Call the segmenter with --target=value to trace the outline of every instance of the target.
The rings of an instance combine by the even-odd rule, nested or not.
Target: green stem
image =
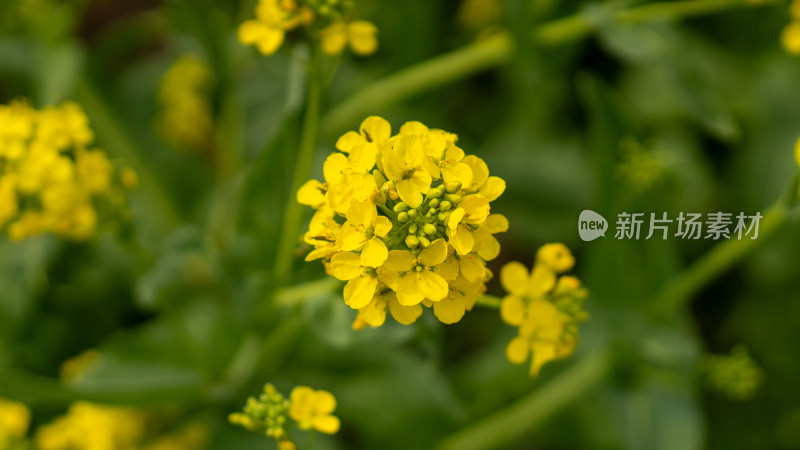
[[[394,74],[379,80],[357,92],[326,114],[323,119],[322,133],[331,136],[356,126],[359,121],[371,114],[375,114],[389,105],[490,68],[498,66],[510,60],[514,50],[514,42],[508,34],[500,33],[488,38],[411,66]],[[608,10],[606,14],[598,14],[598,8],[591,9],[545,23],[535,29],[532,34],[534,42],[542,46],[560,45],[589,35],[605,22],[600,17],[627,23],[639,23],[658,20],[698,16],[740,7],[754,6],[747,0],[688,0],[657,2],[620,11]]]
[[[150,204],[155,205],[157,216],[166,222],[166,226],[170,228],[181,222],[181,214],[174,201],[155,174],[148,169],[145,156],[141,155],[137,146],[131,136],[127,134],[120,118],[115,116],[113,110],[102,98],[88,80],[84,79],[77,86],[75,92],[75,99],[86,111],[90,119],[92,129],[96,132],[99,143],[105,147],[109,154],[123,160],[135,170],[140,180],[140,191],[151,200]]]
[[[343,282],[331,277],[326,277],[321,279],[295,285],[278,290],[275,294],[275,304],[281,307],[289,308],[297,305],[313,297],[332,292],[338,288],[340,289]]]
[[[387,106],[400,100],[439,86],[445,85],[453,81],[497,65],[510,59],[513,47],[511,37],[505,33],[501,33],[484,40],[409,67],[366,87],[332,109],[324,116],[322,132],[326,135],[335,135],[341,131],[356,126],[356,122],[371,114],[375,114]]]
[[[443,440],[437,448],[441,450],[475,450],[503,448],[505,444],[512,442],[528,433],[547,418],[558,412],[583,395],[605,377],[610,366],[608,353],[604,350],[599,350],[583,358],[551,381],[507,407],[459,431]]]
[[[478,296],[475,302],[475,305],[487,307],[497,309],[499,309],[502,301],[502,299],[498,297],[489,295],[482,295]]]
[[[721,242],[682,272],[657,295],[652,305],[653,312],[658,315],[666,315],[678,310],[687,304],[691,299],[693,295],[732,266],[748,253],[775,233],[786,220],[786,207],[783,199],[769,208],[760,222],[758,239],[745,238],[741,240],[733,239]]]
[[[303,208],[294,198],[299,189],[309,178],[318,135],[319,114],[321,97],[321,83],[319,71],[320,57],[317,48],[312,44],[309,51],[309,59],[307,73],[307,84],[306,105],[302,135],[291,187],[290,196],[287,200],[275,265],[274,279],[278,285],[288,284],[293,258],[293,252],[297,245],[297,239],[302,220]]]

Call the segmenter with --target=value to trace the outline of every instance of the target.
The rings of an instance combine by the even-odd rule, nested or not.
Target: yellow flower
[[[213,110],[210,96],[214,82],[212,71],[204,61],[192,55],[188,54],[180,57],[167,71],[162,78],[158,90],[159,113],[156,120],[157,127],[168,143],[179,150],[190,152],[200,152],[209,148],[214,126]]]
[[[258,398],[249,397],[242,412],[230,414],[228,418],[230,423],[241,426],[251,431],[263,434],[280,441],[288,437],[285,429],[286,415],[289,408],[289,402],[272,384],[267,383]]]
[[[557,273],[569,270],[574,264],[574,259],[563,244],[548,244],[540,249],[537,256],[537,262],[530,274],[522,263],[514,262],[509,263],[502,268],[500,273],[501,283],[509,295],[504,298],[501,304],[501,318],[506,322],[519,328],[519,333],[508,345],[506,351],[507,357],[512,363],[519,364],[524,363],[532,355],[530,372],[532,376],[537,375],[543,365],[550,361],[570,356],[577,344],[577,324],[587,318],[581,307],[582,300],[587,295],[576,278],[568,276],[557,277]]]
[[[795,159],[798,166],[799,168],[800,166],[800,140],[799,138],[796,142],[794,152]]]
[[[783,48],[789,53],[793,55],[800,55],[800,21],[796,20],[787,25],[783,30],[780,37]]]
[[[46,425],[40,426],[37,430],[35,438],[37,447],[41,450],[114,450],[135,448],[136,444],[142,439],[145,433],[145,419],[144,415],[136,411],[125,408],[99,405],[86,402],[76,402],[71,405],[67,414]]]
[[[31,417],[30,410],[23,404],[0,397],[0,445],[9,439],[19,439],[25,436],[27,433]]]
[[[320,32],[322,49],[326,54],[340,54],[344,49],[348,43],[355,54],[366,56],[373,54],[378,48],[377,34],[377,27],[369,21],[355,21],[348,24],[341,22],[335,22]]]
[[[256,20],[249,20],[241,24],[238,30],[238,37],[240,42],[247,45],[255,45],[262,54],[269,55],[274,54],[284,41],[285,31],[297,26],[297,21],[292,19],[295,17],[296,7],[292,2],[283,2],[276,0],[260,0],[256,7]]]
[[[78,104],[66,102],[59,106],[48,106],[41,110],[33,110],[26,102],[16,101],[7,106],[0,104],[0,201],[0,228],[6,227],[9,238],[18,239],[49,232],[75,240],[85,240],[93,235],[97,227],[98,215],[94,205],[102,199],[107,200],[120,197],[115,181],[113,165],[102,151],[87,148],[94,136],[86,116]]]
[[[379,116],[365,118],[358,130],[345,133],[336,142],[337,151],[328,157],[323,166],[325,182],[310,180],[297,192],[297,201],[316,209],[304,241],[314,247],[305,260],[321,259],[330,275],[348,282],[344,290],[344,302],[359,312],[352,327],[379,326],[385,322],[387,310],[400,323],[411,324],[422,314],[422,307],[431,308],[442,323],[456,323],[472,307],[492,275],[485,263],[497,257],[501,246],[494,235],[508,230],[508,221],[500,214],[491,214],[490,202],[499,197],[505,188],[505,182],[498,177],[490,177],[485,163],[475,156],[467,155],[456,145],[457,135],[430,128],[419,122],[406,122],[394,136],[391,125]]]
[[[336,433],[340,427],[340,420],[332,414],[336,407],[336,399],[330,392],[323,390],[315,390],[306,386],[298,386],[293,389],[290,395],[290,399],[289,416],[298,423],[299,428],[305,430],[314,429],[323,433],[330,434]]]

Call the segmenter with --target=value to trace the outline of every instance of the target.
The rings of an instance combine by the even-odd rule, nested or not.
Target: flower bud
[[[451,209],[452,205],[450,201],[446,200],[445,200],[440,203],[439,207],[441,211],[447,211]]]
[[[399,202],[393,207],[393,211],[396,213],[404,212],[404,211],[408,210],[408,206],[407,204],[403,202]]]
[[[373,196],[373,203],[377,205],[377,206],[381,206],[385,205],[386,201],[386,195],[382,192],[378,191],[376,195]]]
[[[408,212],[408,216],[411,218],[413,218],[417,216],[417,210],[415,209],[410,209]]]
[[[462,198],[460,195],[456,194],[448,194],[446,197],[448,201],[452,204],[457,204],[461,202]]]
[[[409,226],[409,230],[408,230],[410,234],[416,234],[418,227],[416,223],[414,223]]]
[[[412,249],[416,248],[420,243],[420,242],[417,237],[410,235],[405,238],[405,242],[406,246]]]
[[[446,192],[449,194],[454,194],[458,192],[461,188],[462,187],[462,183],[457,181],[449,183],[446,186]]]
[[[420,244],[421,244],[423,248],[428,248],[431,244],[430,240],[424,237],[419,237],[418,240]]]
[[[409,218],[407,213],[406,212],[402,212],[397,215],[397,220],[402,223],[406,222]]]
[[[443,212],[440,212],[437,217],[439,221],[443,223],[447,221],[449,215]]]
[[[431,200],[430,199],[429,206],[433,208],[434,208],[438,206],[440,202],[439,203],[439,199],[435,198]]]
[[[442,196],[443,192],[441,188],[432,188],[428,191],[427,196],[429,198],[438,198]]]
[[[387,180],[386,179],[380,170],[373,170],[372,174],[377,186],[381,187],[385,184]]]
[[[428,223],[424,225],[423,229],[424,233],[428,235],[432,235],[436,234],[437,230],[436,226],[434,224]]]

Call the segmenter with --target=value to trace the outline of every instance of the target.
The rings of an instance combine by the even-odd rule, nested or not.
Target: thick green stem
[[[353,95],[326,114],[323,119],[323,135],[334,135],[343,130],[356,126],[358,121],[371,114],[377,114],[385,107],[398,101],[445,84],[507,61],[511,55],[513,46],[511,38],[508,34],[502,33],[462,48],[414,65],[370,85]]]
[[[530,432],[545,419],[555,414],[583,395],[606,376],[610,365],[609,357],[607,351],[598,351],[585,357],[563,372],[558,377],[507,407],[459,431],[442,441],[437,448],[441,450],[475,450],[503,448],[504,444],[512,442]]]
[[[482,306],[490,308],[499,309],[502,301],[502,299],[498,297],[489,295],[482,295],[478,296],[475,302],[475,305]]]
[[[741,240],[733,239],[721,242],[695,262],[683,271],[658,294],[653,303],[653,312],[657,315],[667,315],[685,306],[691,299],[693,295],[736,263],[762,242],[766,241],[771,235],[775,233],[786,220],[787,208],[782,200],[767,210],[760,222],[758,239],[745,238]]]
[[[303,208],[294,198],[299,189],[309,178],[318,135],[319,114],[321,97],[320,62],[320,56],[317,49],[312,45],[309,52],[309,59],[307,73],[307,81],[306,106],[301,139],[290,194],[284,212],[275,266],[274,279],[277,285],[287,285],[293,259],[293,254],[298,242],[298,237],[302,220]]]
[[[508,34],[500,33],[488,38],[414,65],[375,82],[356,93],[325,115],[322,122],[322,133],[331,136],[353,127],[366,116],[377,113],[389,105],[490,68],[500,65],[510,60],[514,49],[514,42]],[[532,34],[533,39],[538,45],[545,46],[559,45],[587,36],[608,20],[632,23],[697,16],[740,7],[754,6],[747,0],[688,0],[658,2],[619,11],[591,9],[545,23],[535,29]]]

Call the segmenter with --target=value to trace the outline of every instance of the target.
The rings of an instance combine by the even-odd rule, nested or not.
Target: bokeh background
[[[272,442],[227,424],[226,417],[269,380],[285,392],[301,383],[334,392],[343,426],[339,435],[316,438],[315,448],[433,448],[454,433],[558,383],[577,385],[574,397],[512,426],[489,431],[502,436],[490,448],[593,449],[800,449],[800,267],[800,225],[795,214],[666,317],[651,314],[654,299],[683,270],[717,244],[713,241],[657,240],[580,242],[576,230],[579,211],[592,208],[612,220],[619,212],[766,212],[798,173],[792,150],[800,132],[800,60],[781,49],[780,30],[790,21],[786,2],[751,4],[734,1],[716,13],[678,20],[666,18],[636,22],[615,19],[609,8],[633,7],[638,2],[358,0],[359,16],[377,24],[381,49],[368,59],[345,55],[324,96],[322,129],[313,169],[317,177],[337,137],[373,113],[387,118],[396,127],[412,119],[459,134],[461,148],[486,160],[492,173],[506,179],[507,191],[492,207],[511,221],[493,272],[512,259],[531,265],[537,248],[546,242],[565,242],[577,257],[576,273],[592,292],[585,304],[591,318],[581,325],[581,343],[572,358],[549,364],[535,380],[505,359],[504,348],[516,331],[500,321],[497,310],[477,307],[456,325],[443,326],[430,314],[411,327],[392,324],[356,332],[350,326],[354,316],[318,264],[297,260],[291,278],[306,289],[273,291],[270,278],[285,202],[294,200],[289,188],[298,140],[303,92],[303,51],[288,45],[269,58],[237,42],[235,28],[252,15],[253,1],[171,0],[13,0],[0,2],[0,101],[26,97],[37,107],[74,99],[87,111],[99,145],[115,162],[135,168],[141,183],[130,199],[130,214],[87,242],[75,243],[44,235],[15,243],[0,237],[0,395],[24,402],[34,410],[34,425],[49,422],[77,399],[157,411],[166,429],[190,422],[207,427],[211,449],[271,448]],[[498,47],[481,69],[469,71],[351,117],[336,108],[371,83],[447,52],[495,38],[506,32],[514,45]],[[742,343],[763,372],[760,387],[744,401],[708,389],[702,361],[709,353],[727,353]],[[179,61],[185,61],[197,83],[201,106],[170,115],[171,98],[166,76]],[[534,37],[542,24],[574,13],[592,25],[592,31],[553,43]],[[597,352],[611,355],[602,375],[590,383],[563,377]],[[62,363],[91,348],[102,355],[72,382],[59,379]],[[495,280],[488,293],[503,295]]]

